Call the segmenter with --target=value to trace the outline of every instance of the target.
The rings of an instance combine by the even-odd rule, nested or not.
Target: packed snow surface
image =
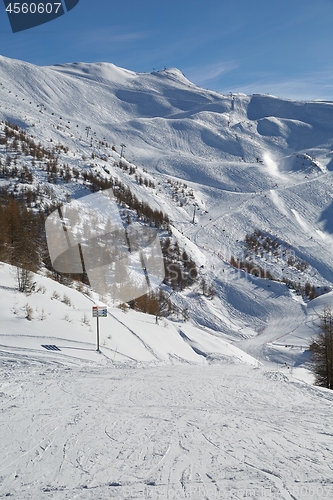
[[[0,470],[1,483],[0,490],[1,497],[8,495],[16,499],[107,500],[112,499],[238,499],[247,498],[285,500],[316,500],[333,497],[332,469],[333,441],[331,429],[333,397],[332,391],[321,390],[295,380],[285,373],[225,363],[207,366],[186,364],[169,366],[130,368],[109,362],[100,364],[84,363],[66,366],[54,360],[31,359],[1,354],[1,387],[2,415]]]

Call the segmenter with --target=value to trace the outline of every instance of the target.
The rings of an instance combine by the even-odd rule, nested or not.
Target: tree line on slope
[[[312,367],[315,377],[315,384],[333,390],[333,315],[331,307],[325,304],[323,311],[318,316],[320,321],[318,331],[316,338],[312,340],[310,347],[310,351],[312,358]]]
[[[3,190],[0,193],[0,260],[17,267],[17,277],[18,289],[23,292],[30,292],[33,285],[30,272],[37,272],[41,267],[45,250],[43,243],[44,217],[40,214],[36,214],[28,210],[25,204],[17,201],[13,196],[9,196],[7,192]]]
[[[26,175],[18,175],[19,171],[16,164],[18,152],[30,157],[34,167],[41,168],[41,161],[47,161],[42,168],[49,172],[48,183],[56,183],[59,173],[63,180],[69,182],[81,178],[90,191],[95,192],[105,189],[112,188],[120,207],[132,211],[132,215],[127,214],[126,223],[131,224],[133,216],[138,221],[168,232],[169,236],[162,238],[162,249],[165,265],[165,277],[164,282],[174,290],[182,291],[197,281],[198,273],[195,263],[185,251],[181,251],[177,242],[172,243],[170,237],[172,233],[168,216],[161,211],[152,209],[147,202],[140,201],[119,179],[111,177],[106,178],[93,171],[70,169],[68,165],[64,165],[64,169],[58,169],[58,159],[56,155],[60,148],[50,150],[37,143],[16,125],[6,122],[4,129],[4,137],[0,137],[8,152],[15,152],[14,157],[8,155],[4,165],[0,162],[0,177],[5,178],[14,178],[18,182],[33,182],[33,174],[25,164],[22,168]],[[15,185],[9,194],[5,188],[1,194],[1,212],[0,229],[2,233],[0,244],[0,257],[4,261],[17,266],[19,270],[19,290],[30,292],[29,271],[37,272],[43,265],[48,269],[52,278],[68,285],[74,280],[88,284],[87,275],[62,275],[53,269],[47,252],[44,223],[45,217],[62,204],[54,199],[49,199],[49,203],[44,208],[36,202],[42,192],[47,193],[47,186],[33,185],[31,189],[22,188],[18,190]],[[160,290],[158,294],[150,293],[129,305],[138,310],[155,314],[157,306],[161,300],[165,302],[165,294]],[[169,314],[175,313],[179,316],[180,312],[171,302],[167,301],[167,310]],[[204,285],[204,294],[208,296],[213,287]],[[30,210],[31,204],[35,207],[34,211]]]
[[[303,259],[295,255],[289,246],[284,245],[278,238],[274,238],[257,229],[252,233],[246,234],[244,239],[245,247],[243,259],[232,256],[229,262],[232,266],[256,277],[277,281],[284,283],[291,289],[296,291],[297,294],[308,300],[312,300],[320,295],[329,291],[327,287],[319,288],[307,281],[303,284],[299,280],[298,282],[284,275],[278,277],[273,274],[267,266],[267,264],[274,263],[283,266],[280,271],[284,272],[285,268],[303,273],[309,268],[309,264]]]

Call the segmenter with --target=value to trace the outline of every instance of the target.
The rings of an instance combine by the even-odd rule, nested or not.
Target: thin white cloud
[[[269,94],[285,98],[301,100],[313,100],[318,99],[329,100],[333,100],[333,68],[321,72],[317,72],[284,79],[270,73],[265,75],[263,74],[253,80],[243,84],[226,88],[218,88],[217,90],[222,93],[226,93],[230,91],[237,92],[242,92],[249,95],[256,93]]]
[[[225,62],[220,62],[208,65],[189,68],[185,70],[186,75],[189,79],[191,81],[196,84],[201,85],[207,82],[213,81],[217,79],[222,75],[230,72],[238,67],[237,63],[233,61],[229,61]]]
[[[84,37],[80,38],[80,45],[95,46],[100,44],[121,43],[131,42],[141,40],[149,37],[149,32],[133,31],[128,31],[117,29],[104,28],[102,29],[92,30],[84,33]]]

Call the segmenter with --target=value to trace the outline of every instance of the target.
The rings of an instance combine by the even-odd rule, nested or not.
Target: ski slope
[[[92,171],[105,178],[116,177],[141,200],[169,215],[174,240],[198,263],[200,277],[215,285],[215,298],[203,297],[198,283],[172,296],[173,303],[189,312],[189,321],[161,319],[157,326],[154,317],[130,311],[126,314],[110,303],[108,317],[101,319],[101,353],[96,352],[95,322],[90,318],[92,305],[101,303],[99,297],[72,290],[38,275],[36,292],[28,297],[16,291],[14,267],[0,265],[0,390],[2,419],[0,425],[0,497],[11,496],[16,499],[190,498],[195,500],[221,498],[265,498],[303,500],[333,497],[331,412],[332,398],[330,391],[313,387],[307,348],[317,328],[317,315],[326,304],[333,304],[332,291],[308,303],[282,283],[254,277],[229,265],[231,256],[243,257],[245,235],[259,228],[309,264],[302,273],[286,265],[282,258],[256,257],[256,262],[279,278],[285,276],[304,285],[307,280],[316,287],[332,290],[333,104],[328,102],[298,102],[265,95],[223,95],[194,86],[177,68],[147,74],[135,73],[107,63],[91,64],[76,63],[49,67],[39,67],[0,56],[0,119],[15,123],[44,146],[61,143],[69,151],[59,150],[59,162],[82,171]],[[77,182],[47,184],[47,175],[27,158],[16,158],[34,171],[34,187],[48,185],[45,203],[79,198],[89,193]],[[116,164],[120,161],[154,183],[151,188],[141,184]],[[5,163],[8,152],[0,145],[0,158]],[[60,351],[47,351],[42,345],[56,345]],[[32,311],[31,322],[27,318],[27,304]],[[0,179],[0,186],[8,186],[6,179]],[[121,159],[121,143],[126,146]]]
[[[254,357],[245,352],[243,342],[231,344],[223,333],[195,327],[190,323],[174,322],[164,319],[157,326],[153,316],[110,308],[107,318],[100,318],[101,352],[96,352],[95,320],[90,317],[92,304],[99,302],[97,297],[86,295],[36,274],[36,291],[28,296],[16,291],[15,268],[2,264],[0,270],[1,287],[0,378],[1,418],[0,433],[0,497],[38,500],[46,497],[57,499],[189,498],[200,499],[253,497],[257,498],[302,499],[329,497],[333,487],[331,471],[332,449],[329,430],[333,398],[331,391],[313,387],[300,379],[312,380],[303,369],[284,365],[286,352],[280,352],[277,366],[252,346]],[[262,348],[269,339],[264,331],[251,340],[260,340]],[[56,345],[60,351],[46,350],[42,345]],[[26,317],[26,304],[31,307],[30,321]]]
[[[104,358],[116,364],[137,364],[141,362],[151,364],[171,364],[180,362],[206,364],[220,358],[230,358],[237,362],[243,361],[255,366],[259,362],[228,342],[222,333],[217,335],[182,321],[168,321],[162,317],[157,325],[155,316],[129,311],[125,313],[117,307],[109,307],[108,316],[100,319],[100,346],[103,356],[96,352],[97,342],[97,320],[92,317],[92,306],[101,303],[97,294],[91,292],[89,296],[55,282],[48,278],[35,275],[36,291],[28,296],[17,291],[17,286],[15,278],[16,268],[2,263],[0,268],[1,296],[0,314],[1,318],[0,349],[18,358],[22,355],[26,357],[51,359],[56,362],[67,362],[70,358],[74,363],[84,360],[100,363]],[[47,351],[43,345],[56,345],[60,351]],[[27,310],[28,306],[31,311],[28,318]]]
[[[112,499],[169,498],[201,500],[250,498],[284,500],[315,500],[332,497],[332,444],[331,421],[333,398],[331,391],[315,388],[293,379],[285,373],[226,363],[202,366],[187,364],[155,367],[144,365],[139,368],[87,362],[66,365],[54,360],[18,358],[1,354],[1,393],[2,411],[0,469],[0,495],[17,499],[106,500]]]

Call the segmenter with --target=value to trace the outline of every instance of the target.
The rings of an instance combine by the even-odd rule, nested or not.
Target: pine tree
[[[329,306],[325,306],[323,312],[319,316],[320,322],[317,336],[310,346],[310,351],[312,355],[313,369],[315,376],[315,381],[316,385],[328,388],[329,389],[333,389],[333,314],[331,309]]]
[[[25,205],[17,202],[14,198],[4,194],[0,206],[0,259],[17,267],[17,283],[20,291],[31,292],[33,286],[32,279],[32,272],[36,272],[40,266],[41,262],[41,248],[42,248],[40,231],[41,221],[39,217],[28,211]]]
[[[213,284],[211,284],[208,286],[208,290],[207,294],[209,298],[213,299],[215,296],[215,289]]]
[[[207,289],[207,284],[205,279],[204,276],[201,280],[200,285],[201,290],[203,295],[206,295]]]

